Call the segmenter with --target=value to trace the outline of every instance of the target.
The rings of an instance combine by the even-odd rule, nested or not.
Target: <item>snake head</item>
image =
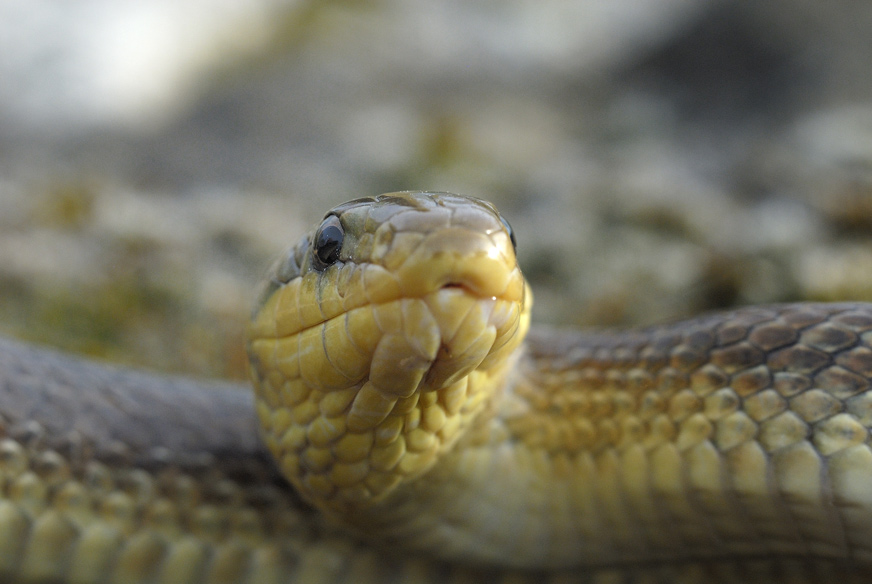
[[[329,211],[318,225],[274,265],[251,319],[248,348],[263,436],[287,478],[312,504],[329,511],[345,512],[383,501],[391,492],[428,471],[485,409],[527,330],[532,297],[516,261],[512,230],[491,203],[447,193],[402,192],[350,201]]]

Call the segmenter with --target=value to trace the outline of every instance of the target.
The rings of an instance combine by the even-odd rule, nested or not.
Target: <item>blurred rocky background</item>
[[[872,299],[872,4],[863,0],[741,2],[690,0],[0,0],[0,329],[7,334],[127,363],[198,374],[239,377],[246,371],[242,339],[255,283],[272,259],[334,204],[359,196],[406,189],[449,190],[492,199],[516,227],[521,263],[536,292],[535,316],[538,322],[603,326],[657,322],[739,304],[805,300]]]

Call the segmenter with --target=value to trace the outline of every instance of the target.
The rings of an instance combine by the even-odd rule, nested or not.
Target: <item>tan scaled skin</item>
[[[491,205],[445,193],[397,193],[374,199],[353,201],[330,212],[344,227],[345,239],[337,262],[321,270],[313,267],[311,236],[279,263],[253,321],[250,351],[263,436],[286,476],[312,505],[375,544],[456,561],[540,569],[783,558],[834,564],[850,573],[865,574],[872,558],[872,451],[869,446],[872,307],[862,304],[781,306],[745,309],[646,330],[598,334],[536,332],[522,345],[532,298],[516,265],[510,235]]]

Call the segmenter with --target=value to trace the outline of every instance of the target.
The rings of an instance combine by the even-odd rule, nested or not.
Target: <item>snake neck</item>
[[[617,333],[561,334],[534,331],[506,378],[507,385],[482,412],[478,428],[465,435],[429,472],[385,502],[382,517],[369,517],[368,529],[390,545],[435,550],[444,557],[471,562],[529,566],[614,565],[643,562],[670,562],[757,555],[850,558],[864,553],[872,523],[872,496],[863,476],[872,470],[872,450],[869,446],[872,350],[867,339],[872,326],[872,308],[855,305],[784,305],[711,315],[669,326]]]
[[[485,385],[499,388],[481,399],[464,425],[464,433],[445,448],[433,465],[422,475],[399,485],[386,497],[373,504],[345,513],[338,519],[362,536],[390,549],[436,554],[445,559],[482,565],[510,565],[520,567],[565,566],[577,563],[576,536],[569,525],[582,510],[572,503],[571,486],[565,482],[573,471],[567,457],[546,448],[544,437],[549,432],[563,433],[558,427],[546,423],[534,430],[523,425],[535,413],[536,395],[543,397],[552,378],[544,372],[527,346],[521,346],[499,369],[489,372],[487,379],[472,377],[466,381],[470,387]],[[568,521],[560,525],[561,516]]]

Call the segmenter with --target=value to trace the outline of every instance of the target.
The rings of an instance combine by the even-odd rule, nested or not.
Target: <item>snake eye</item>
[[[325,219],[314,236],[313,243],[313,263],[315,268],[320,271],[325,269],[337,261],[339,257],[344,237],[344,231],[338,217],[333,214]]]
[[[508,234],[510,238],[514,250],[517,251],[517,245],[515,235],[513,229],[509,223],[504,217],[499,217]]]

